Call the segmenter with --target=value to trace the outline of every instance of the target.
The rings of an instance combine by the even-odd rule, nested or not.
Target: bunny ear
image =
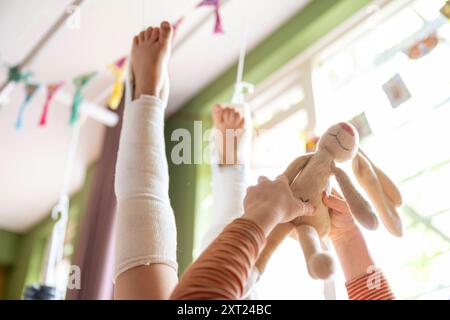
[[[380,216],[383,223],[391,234],[400,237],[403,235],[403,228],[401,219],[395,208],[396,204],[401,197],[398,196],[400,193],[393,182],[383,173],[383,177],[385,184],[382,184],[380,177],[370,161],[359,151],[352,162],[353,171],[358,181],[366,192]],[[392,193],[394,201],[387,195],[385,190],[396,190],[399,194]],[[384,186],[388,186],[388,189]]]
[[[390,200],[397,208],[401,206],[403,202],[402,196],[397,186],[380,168],[376,166],[364,152],[362,149],[358,149],[358,153],[365,158],[369,162],[376,174],[379,180],[385,194]]]

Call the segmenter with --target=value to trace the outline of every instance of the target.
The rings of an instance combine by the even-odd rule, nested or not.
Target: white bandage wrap
[[[219,166],[221,158],[219,150],[224,146],[219,146],[221,139],[218,141],[215,136],[218,132],[214,131],[210,138],[211,152],[212,184],[213,201],[211,226],[209,230],[202,239],[200,245],[200,250],[204,251],[229,223],[243,214],[243,200],[245,196],[249,178],[249,167],[251,150],[252,122],[250,111],[250,106],[244,103],[232,106],[241,113],[245,119],[245,131],[240,138],[237,148],[237,156],[238,164],[231,166]],[[229,150],[234,148],[227,148]]]
[[[247,281],[243,296],[243,299],[248,300],[256,300],[257,298],[257,293],[255,289],[255,287],[259,280],[261,276],[261,274],[258,269],[254,266],[253,267],[250,271]]]
[[[121,273],[136,266],[157,263],[167,264],[177,270],[176,249],[176,225],[168,194],[169,183],[168,168],[165,151],[164,136],[164,117],[165,103],[156,97],[148,96],[142,96],[132,102],[128,99],[124,113],[116,168],[115,187],[117,202],[115,267],[115,279]]]
[[[227,225],[235,219],[240,217],[243,213],[243,201],[246,192],[248,177],[247,178],[248,170],[246,165],[228,166],[223,167],[216,165],[212,165],[212,184],[213,202],[211,226],[209,230],[202,239],[199,250],[204,251],[209,245],[222,231]]]

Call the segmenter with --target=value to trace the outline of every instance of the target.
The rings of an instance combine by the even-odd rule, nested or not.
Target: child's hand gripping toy
[[[358,181],[364,189],[372,202],[386,228],[395,236],[402,236],[402,222],[396,210],[402,203],[401,194],[393,182],[377,167],[372,163],[362,151],[358,151],[359,136],[355,128],[347,123],[340,123],[330,127],[319,140],[316,152],[301,156],[292,162],[284,173],[288,178],[294,195],[304,202],[312,203],[316,210],[315,216],[301,217],[290,223],[280,225],[274,229],[267,239],[266,245],[255,266],[262,274],[271,255],[288,234],[295,228],[296,233],[304,254],[309,274],[316,279],[327,279],[334,273],[334,264],[330,255],[322,250],[321,239],[328,235],[330,228],[330,215],[328,209],[321,200],[323,192],[330,192],[330,178],[334,175],[337,181],[353,215],[360,224],[371,231],[378,227],[378,220],[371,206],[357,190],[346,173],[334,164],[353,160],[353,170]]]

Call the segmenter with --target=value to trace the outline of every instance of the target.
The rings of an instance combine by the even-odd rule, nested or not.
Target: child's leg
[[[212,182],[213,202],[211,227],[202,240],[201,245],[201,251],[203,251],[231,221],[242,215],[243,211],[243,201],[247,187],[248,163],[240,163],[237,156],[239,152],[250,152],[249,147],[240,145],[243,141],[244,136],[249,134],[246,129],[244,117],[237,111],[229,107],[214,106],[213,111],[213,120],[215,132],[213,134],[213,141],[214,145],[212,165]],[[226,135],[228,129],[229,137],[227,144]],[[236,136],[232,135],[236,132]]]
[[[230,222],[242,215],[243,211],[243,202],[248,184],[249,166],[248,160],[250,152],[251,128],[249,116],[241,113],[229,107],[224,107],[215,105],[212,113],[215,132],[213,138],[214,147],[213,154],[212,169],[213,213],[211,226],[209,230],[202,240],[200,250],[204,251],[209,245],[222,231]],[[253,291],[254,284],[259,280],[259,273],[256,268],[252,268],[248,278],[247,286],[243,297],[254,298],[255,294]],[[227,138],[227,130],[233,130],[228,132],[228,141]]]
[[[160,28],[149,28],[134,38],[131,59],[132,71],[134,79],[133,86],[128,85],[128,94],[124,114],[117,162],[115,187],[117,199],[115,286],[115,297],[119,299],[165,299],[169,297],[177,282],[176,241],[176,226],[168,194],[168,171],[164,140],[164,113],[167,102],[168,83],[167,68],[171,48],[172,28],[168,22],[163,22]]]

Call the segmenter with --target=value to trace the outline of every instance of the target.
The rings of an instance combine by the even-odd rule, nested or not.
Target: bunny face
[[[354,127],[348,123],[342,122],[332,126],[323,134],[318,143],[318,150],[325,149],[333,156],[336,162],[344,162],[349,160],[353,158],[356,154],[359,141],[359,137],[358,133]]]

